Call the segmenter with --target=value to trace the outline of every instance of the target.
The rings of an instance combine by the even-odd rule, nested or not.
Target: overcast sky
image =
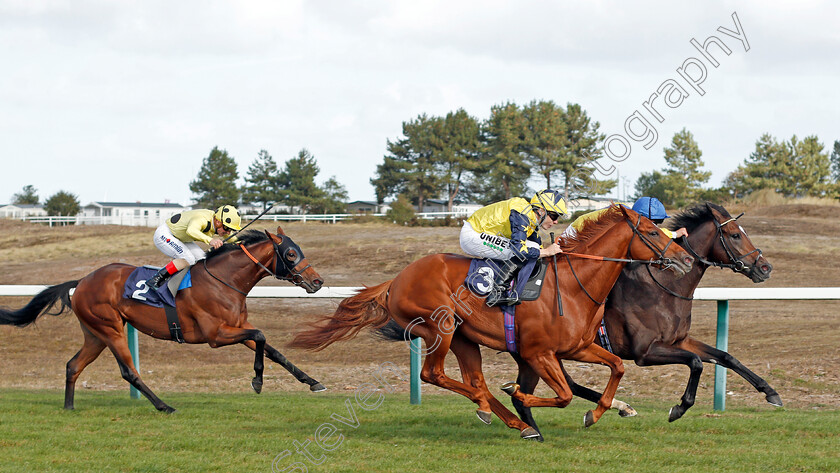
[[[375,198],[369,180],[386,152],[386,140],[401,137],[401,123],[424,113],[439,115],[462,108],[479,119],[487,118],[492,105],[512,101],[521,105],[535,99],[579,103],[607,134],[627,135],[624,122],[637,110],[657,128],[658,140],[647,150],[635,140],[619,171],[630,193],[639,173],[664,168],[663,151],[675,133],[686,127],[697,139],[714,186],[748,156],[760,134],[768,132],[780,139],[816,134],[828,149],[839,138],[840,10],[838,2],[684,2],[662,1],[633,2],[465,1],[160,1],[0,0],[0,154],[0,205],[28,184],[35,186],[42,201],[61,189],[77,194],[83,206],[92,201],[192,202],[189,184],[214,145],[227,150],[236,160],[242,177],[263,148],[281,165],[305,146],[314,154],[321,168],[319,183],[334,175],[347,187],[352,201]],[[680,83],[689,95],[677,108],[655,105],[664,121],[659,124],[642,105],[668,78]],[[691,57],[704,61],[708,73],[699,95],[676,71]],[[709,49],[720,65],[715,69],[689,42],[693,37],[702,43],[714,34],[732,50],[728,57],[714,45]],[[734,11],[750,46],[717,30],[720,26],[735,32]]]

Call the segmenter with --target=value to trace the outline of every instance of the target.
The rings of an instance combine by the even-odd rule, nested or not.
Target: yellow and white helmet
[[[241,230],[241,217],[237,209],[231,205],[223,205],[217,209],[214,215],[223,225],[229,229],[238,231]]]
[[[530,202],[532,206],[542,208],[548,212],[555,213],[562,217],[568,213],[565,201],[561,193],[558,191],[550,189],[545,189],[536,193]]]

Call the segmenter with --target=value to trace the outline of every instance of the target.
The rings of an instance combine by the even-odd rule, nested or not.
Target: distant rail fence
[[[803,287],[801,288],[699,288],[695,290],[694,300],[717,301],[717,329],[716,348],[727,352],[728,346],[729,318],[729,300],[840,300],[840,287]],[[345,298],[354,295],[364,287],[324,287],[316,293],[308,294],[300,287],[276,287],[262,286],[253,288],[248,298]],[[410,349],[410,376],[411,404],[420,404],[421,400],[419,372],[420,372],[420,339],[414,339]],[[725,410],[726,382],[726,367],[715,365],[714,410]],[[43,285],[0,285],[0,296],[33,296],[49,286]],[[135,365],[139,371],[139,354],[137,348],[137,331],[129,324],[128,339]],[[139,398],[139,393],[132,388],[132,397]]]
[[[166,220],[157,217],[121,215],[119,216],[34,216],[24,217],[19,219],[27,222],[47,224],[51,227],[69,225],[111,225],[134,226],[157,227]],[[262,216],[261,220],[271,221],[318,222],[335,223],[368,216],[384,218],[388,215],[384,213],[342,213],[340,214],[270,214]],[[427,220],[446,218],[467,218],[472,212],[423,212],[415,214],[418,219]],[[253,220],[257,215],[244,215],[242,220]]]

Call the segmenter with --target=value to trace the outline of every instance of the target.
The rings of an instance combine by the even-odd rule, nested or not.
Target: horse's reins
[[[277,279],[290,281],[296,284],[303,279],[302,272],[312,266],[308,264],[299,271],[296,266],[291,268],[285,263],[285,259],[281,255],[281,248],[276,243],[272,242],[274,248],[274,252],[278,260],[275,265],[275,271],[272,271],[251,254],[249,250],[244,245],[238,244],[239,248],[247,255],[249,259],[271,275]],[[204,270],[212,277],[223,284],[239,293],[247,296],[247,294],[239,289],[224,281],[208,270],[206,259],[203,259]],[[278,276],[278,272],[277,268],[282,260],[290,276]],[[284,254],[291,250],[287,248]]]
[[[633,232],[633,236],[630,241],[627,252],[629,257],[633,239],[638,236],[645,245],[654,252],[658,254],[660,259],[656,260],[643,260],[628,258],[614,258],[601,256],[576,253],[563,253],[572,273],[576,280],[579,286],[591,301],[597,305],[603,305],[607,300],[599,302],[590,295],[578,277],[571,263],[570,256],[601,261],[645,264],[649,266],[655,264],[662,265],[664,270],[672,265],[672,261],[665,257],[665,253],[674,240],[670,240],[661,250],[637,230],[641,222],[641,215],[639,215],[636,225],[632,225],[626,217],[625,222],[629,225]]]

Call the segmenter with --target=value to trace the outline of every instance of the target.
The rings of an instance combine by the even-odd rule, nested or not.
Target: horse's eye
[[[656,230],[653,230],[649,232],[649,236],[653,237],[657,237],[659,234],[660,233]]]
[[[739,233],[735,233],[731,235],[732,240],[733,239],[738,240],[741,238],[741,234]]]
[[[295,251],[289,251],[286,256],[288,260],[293,261],[297,259],[297,255]]]

